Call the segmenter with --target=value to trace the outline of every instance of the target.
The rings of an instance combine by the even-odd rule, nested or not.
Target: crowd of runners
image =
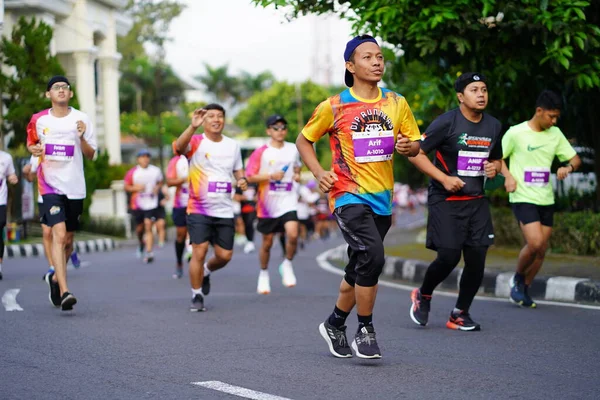
[[[463,258],[464,264],[456,306],[449,313],[447,328],[463,331],[480,330],[469,311],[483,278],[487,250],[495,240],[486,189],[501,177],[526,242],[519,255],[511,285],[510,300],[522,307],[537,307],[527,290],[541,267],[552,230],[554,197],[550,179],[552,161],[557,157],[563,164],[556,173],[559,180],[580,168],[580,159],[556,124],[563,106],[560,95],[544,90],[531,110],[532,118],[509,129],[503,136],[502,123],[484,111],[488,104],[488,78],[476,71],[460,74],[454,86],[459,106],[439,116],[421,133],[405,97],[378,85],[385,71],[382,51],[373,36],[361,35],[348,42],[344,53],[346,90],[321,102],[299,134],[289,131],[286,116],[272,115],[264,122],[268,143],[254,150],[244,164],[239,143],[223,134],[227,110],[215,103],[194,111],[188,128],[172,143],[173,153],[165,174],[151,163],[151,153],[144,148],[137,153],[137,165],[124,176],[130,211],[139,242],[138,255],[146,263],[154,262],[154,231],[158,233],[158,247],[165,245],[165,204],[172,201],[172,218],[176,229],[174,278],[183,278],[185,258],[189,259],[190,311],[205,311],[205,298],[211,293],[211,277],[231,261],[236,240],[246,253],[256,253],[257,294],[269,294],[273,250],[281,245],[283,260],[277,267],[284,286],[290,288],[298,284],[293,265],[295,255],[309,240],[341,234],[348,245],[348,261],[333,310],[317,328],[335,357],[381,358],[372,317],[380,277],[385,261],[383,241],[393,222],[394,209],[410,212],[419,204],[428,204],[427,247],[437,253],[420,286],[411,293],[409,317],[418,325],[427,325],[434,291]],[[44,276],[52,305],[70,311],[77,302],[67,283],[67,260],[73,256],[73,239],[81,216],[86,189],[82,157],[93,159],[98,145],[89,116],[68,105],[73,94],[67,77],[57,76],[50,79],[45,92],[53,107],[33,115],[27,129],[27,145],[32,157],[23,174],[27,180],[38,179],[39,205],[48,270]],[[415,192],[393,181],[393,153],[406,158],[431,179],[428,191]],[[0,152],[0,229],[6,224],[7,184],[18,183],[9,153]],[[326,134],[331,145],[332,166],[321,166],[313,145]],[[346,336],[346,319],[355,307],[359,326],[350,343]],[[301,169],[304,165],[314,178],[302,180]],[[0,238],[0,255],[4,254],[4,242]]]

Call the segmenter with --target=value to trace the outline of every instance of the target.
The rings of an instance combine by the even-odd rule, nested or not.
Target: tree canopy
[[[2,129],[5,133],[13,131],[14,135],[9,147],[16,147],[26,142],[26,127],[33,114],[50,106],[50,102],[45,96],[46,86],[49,78],[55,75],[64,75],[65,71],[59,63],[56,57],[51,55],[50,44],[53,34],[53,29],[42,21],[21,17],[11,33],[2,39],[0,43],[0,65],[4,66],[0,72],[0,86],[4,103],[6,107]],[[76,107],[76,99],[72,99],[71,104]]]

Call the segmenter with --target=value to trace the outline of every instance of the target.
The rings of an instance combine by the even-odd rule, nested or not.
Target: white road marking
[[[3,294],[1,301],[6,311],[23,311],[23,308],[17,303],[16,298],[21,289],[9,289]]]
[[[260,392],[245,388],[228,384],[220,381],[206,381],[204,382],[192,382],[191,384],[214,390],[229,394],[249,399],[258,400],[291,400],[291,399]]]
[[[329,255],[340,251],[336,248],[333,248],[322,253],[316,258],[317,262],[321,269],[341,276],[345,275],[343,270],[332,265],[327,259]],[[566,307],[596,310],[600,311],[600,306],[571,303],[565,303],[550,301],[546,301],[536,300],[536,303],[540,304],[557,306],[562,307]],[[380,280],[378,285],[407,291],[411,291],[418,286],[414,285],[415,286],[401,284]],[[509,302],[508,298],[501,298],[482,296],[477,296],[478,300],[501,302]],[[457,297],[456,293],[447,292],[436,290],[436,295],[451,297]]]

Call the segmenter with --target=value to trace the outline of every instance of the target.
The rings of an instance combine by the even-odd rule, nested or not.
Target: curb
[[[76,241],[74,244],[75,249],[79,254],[83,254],[95,252],[102,252],[116,249],[118,246],[114,239],[108,238],[101,238],[84,241]],[[8,245],[5,248],[5,258],[15,258],[38,257],[44,256],[44,251],[43,244],[39,243],[35,244]]]
[[[572,277],[552,276],[540,276],[535,278],[529,290],[532,297],[545,300],[554,301],[579,302],[600,303],[600,281],[593,281],[589,279]],[[405,259],[397,257],[387,256],[382,275],[389,278],[417,283],[421,284],[429,263],[418,260]],[[498,297],[508,298],[510,293],[509,280],[515,274],[511,272],[494,272],[486,270],[479,292],[488,294]],[[463,268],[454,268],[450,275],[439,286],[446,289],[458,289]],[[347,261],[346,244],[333,248],[329,259]]]

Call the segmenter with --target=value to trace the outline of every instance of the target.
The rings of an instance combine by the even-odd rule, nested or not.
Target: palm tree
[[[206,73],[207,74],[194,77],[205,86],[208,92],[212,94],[215,100],[231,106],[240,100],[240,87],[238,78],[229,74],[229,68],[228,64],[214,68],[205,63]]]

